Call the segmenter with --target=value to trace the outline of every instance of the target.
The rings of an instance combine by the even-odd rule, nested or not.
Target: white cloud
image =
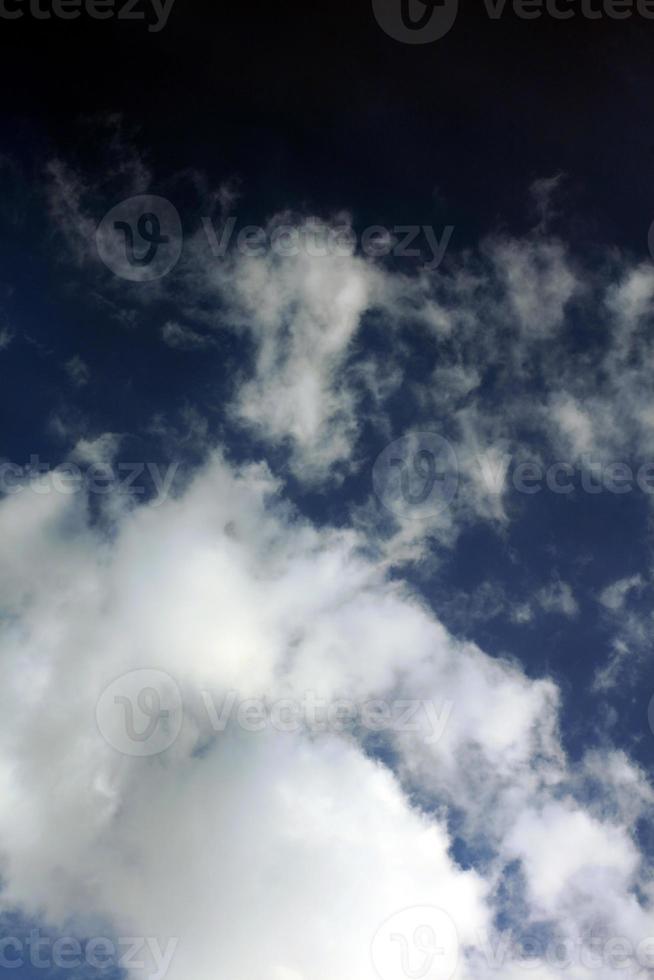
[[[639,573],[632,576],[618,580],[610,585],[606,586],[600,594],[599,599],[600,603],[612,612],[618,612],[623,608],[630,592],[642,589],[645,583],[643,578]]]
[[[371,264],[359,258],[333,255],[314,259],[302,251],[296,256],[281,260],[274,252],[257,259],[238,254],[221,271],[221,290],[235,316],[252,335],[256,345],[253,376],[240,385],[233,412],[259,435],[274,444],[290,443],[292,466],[298,476],[310,483],[324,478],[338,463],[347,470],[353,465],[353,450],[359,427],[356,394],[346,372],[347,357],[365,311],[373,304],[379,278]]]
[[[568,617],[572,617],[576,616],[579,610],[578,604],[573,594],[571,586],[567,583],[562,581],[557,581],[543,588],[536,595],[536,599],[545,611],[551,613],[558,613]]]
[[[66,362],[65,367],[67,373],[74,386],[81,387],[87,384],[90,378],[90,371],[88,366],[77,354]]]
[[[212,342],[211,338],[206,337],[189,327],[185,325],[172,321],[167,321],[162,328],[162,338],[165,344],[170,347],[183,350],[198,350],[212,346]]]
[[[559,918],[563,910],[574,903],[591,902],[595,901],[595,891],[600,883],[608,890],[627,892],[639,862],[639,855],[626,829],[599,823],[582,810],[557,803],[551,803],[538,812],[523,811],[508,835],[504,845],[509,857],[519,857],[525,870],[528,888],[538,910],[544,915]]]
[[[94,438],[81,438],[75,444],[71,453],[72,459],[78,463],[100,467],[110,467],[114,460],[119,449],[122,437],[115,433],[105,433]]]
[[[531,622],[533,618],[533,609],[529,603],[519,603],[514,606],[511,611],[511,617],[512,621],[519,624],[523,624]]]
[[[477,931],[492,929],[494,884],[503,860],[516,856],[523,862],[535,908],[557,914],[555,898],[574,880],[575,888],[610,872],[610,892],[601,914],[625,919],[638,859],[625,826],[607,824],[573,801],[567,766],[557,736],[557,689],[550,680],[530,681],[515,664],[490,658],[472,644],[458,644],[409,591],[364,557],[364,540],[352,531],[316,530],[279,498],[279,485],[262,466],[236,471],[215,456],[180,498],[118,515],[110,540],[89,526],[78,498],[21,494],[0,503],[0,594],[5,617],[1,640],[7,680],[0,699],[5,724],[0,745],[0,827],[5,885],[2,901],[61,924],[110,922],[116,933],[180,939],[168,976],[256,975],[372,978],[367,946],[384,918],[410,904],[443,906],[456,922],[463,942],[474,944]],[[208,690],[219,702],[231,688],[246,697],[299,697],[311,690],[323,698],[430,698],[438,712],[452,704],[441,738],[433,743],[425,713],[416,732],[390,730],[377,736],[397,753],[397,774],[368,755],[356,730],[327,736],[244,732],[232,723],[222,735],[210,730],[198,692]],[[180,684],[186,707],[181,735],[165,756],[143,759],[120,756],[104,742],[94,724],[95,703],[104,686],[124,672],[141,666],[166,670]],[[453,859],[446,813],[452,804],[462,812],[466,830],[496,856],[487,872],[463,870]],[[482,976],[471,956],[460,975]]]
[[[592,416],[570,396],[563,394],[557,394],[552,400],[550,407],[553,422],[559,429],[567,444],[569,450],[575,458],[592,450],[595,444]]]
[[[499,276],[505,281],[509,300],[516,314],[522,331],[527,335],[542,337],[550,336],[563,323],[566,306],[573,297],[578,287],[576,277],[570,266],[570,261],[562,244],[553,239],[536,238],[527,241],[507,240],[494,240],[489,247]]]

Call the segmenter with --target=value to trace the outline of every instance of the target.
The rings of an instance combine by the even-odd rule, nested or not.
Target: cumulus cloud
[[[163,950],[171,936],[179,940],[167,976],[214,976],[216,970],[242,976],[371,978],[369,943],[381,922],[404,907],[426,905],[445,908],[456,924],[463,948],[478,948],[478,935],[494,930],[494,889],[504,862],[522,862],[533,916],[565,914],[566,935],[585,926],[569,891],[589,898],[591,887],[602,881],[605,898],[595,897],[595,915],[624,927],[635,905],[630,889],[639,872],[639,859],[627,825],[613,815],[588,813],[557,739],[558,691],[551,680],[528,680],[518,666],[456,641],[404,584],[392,580],[366,556],[365,542],[356,532],[314,528],[279,497],[279,483],[262,465],[238,469],[214,454],[182,495],[157,508],[117,509],[110,536],[91,522],[79,498],[22,493],[0,503],[0,592],[3,606],[2,651],[8,680],[1,695],[5,723],[0,747],[3,908],[15,907],[81,933],[102,922],[117,934],[157,937]],[[430,700],[446,723],[436,739],[425,712],[411,729],[383,724],[375,735],[347,724],[337,732],[248,730],[231,718],[222,730],[210,725],[201,692],[220,707],[231,690],[242,699],[348,698],[361,703]],[[153,668],[167,673],[180,688],[184,710],[179,737],[163,754],[148,759],[121,755],[104,739],[93,718],[101,691],[127,671]],[[464,833],[494,859],[475,870],[462,867],[453,856],[449,810],[465,815]],[[486,975],[472,954],[461,962],[461,976]],[[629,924],[634,939],[643,925],[644,911]]]

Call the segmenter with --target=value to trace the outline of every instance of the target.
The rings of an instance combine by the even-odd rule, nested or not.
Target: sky
[[[654,477],[654,201],[650,128],[654,11],[645,0],[482,1],[362,0],[356,4],[199,7],[188,0],[6,0],[0,3],[3,98],[0,159],[0,664],[0,973],[26,980],[435,980],[630,980],[654,970],[653,806],[654,668],[651,659]]]

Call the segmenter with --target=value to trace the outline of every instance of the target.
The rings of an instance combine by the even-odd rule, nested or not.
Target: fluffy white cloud
[[[531,681],[513,664],[491,659],[474,645],[457,643],[403,585],[391,582],[365,555],[365,540],[353,531],[318,530],[302,519],[279,497],[279,485],[262,465],[236,471],[215,455],[180,498],[131,510],[109,506],[114,523],[110,536],[90,525],[80,499],[26,492],[0,503],[0,583],[3,663],[0,832],[5,908],[15,906],[81,932],[108,922],[116,934],[180,939],[167,976],[213,976],[217,970],[241,977],[372,978],[368,944],[384,919],[407,906],[439,905],[455,920],[462,944],[477,951],[463,956],[460,975],[488,976],[488,963],[478,961],[478,935],[493,930],[494,890],[504,860],[522,861],[535,911],[557,915],[556,899],[579,874],[611,876],[611,892],[596,914],[622,921],[634,902],[629,888],[638,873],[638,855],[625,824],[587,813],[575,799],[557,734],[557,689],[550,680]],[[220,705],[231,689],[243,698],[304,698],[309,691],[324,699],[430,701],[445,724],[437,733],[426,710],[417,714],[418,731],[388,725],[372,739],[355,726],[322,735],[309,729],[246,731],[232,720],[222,732],[211,728],[200,691]],[[179,683],[185,708],[180,736],[165,753],[149,758],[122,757],[102,737],[93,720],[98,696],[114,678],[137,668],[163,669]],[[464,870],[453,857],[450,806],[464,813],[466,834],[495,857],[487,869]]]
[[[371,264],[353,256],[330,255],[314,258],[301,249],[297,255],[280,260],[273,252],[259,258],[238,255],[221,270],[221,294],[227,299],[232,317],[242,322],[253,335],[256,346],[254,376],[240,387],[233,411],[265,439],[275,444],[289,441],[294,469],[307,483],[324,477],[337,462],[349,469],[359,425],[356,395],[346,373],[346,359],[364,313],[374,304],[379,278]]]

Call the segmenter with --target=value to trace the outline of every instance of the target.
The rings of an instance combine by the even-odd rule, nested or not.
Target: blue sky
[[[7,137],[0,158],[0,411],[0,647],[4,671],[0,749],[0,968],[19,976],[168,978],[224,976],[278,980],[473,980],[641,975],[654,963],[651,817],[653,804],[652,511],[654,504],[654,264],[647,238],[654,205],[648,181],[649,25],[643,21],[531,22],[462,10],[446,37],[421,47],[385,35],[368,5],[351,13],[347,32],[337,12],[266,12],[253,28],[235,11],[208,30],[177,0],[169,24],[156,35],[137,24],[8,22],[7,79],[31,41],[44,60],[3,113]],[[69,43],[55,91],[43,85],[58,39]],[[28,955],[33,929],[43,930],[46,965]],[[120,49],[125,68],[107,73]],[[89,949],[111,947],[100,964]]]

